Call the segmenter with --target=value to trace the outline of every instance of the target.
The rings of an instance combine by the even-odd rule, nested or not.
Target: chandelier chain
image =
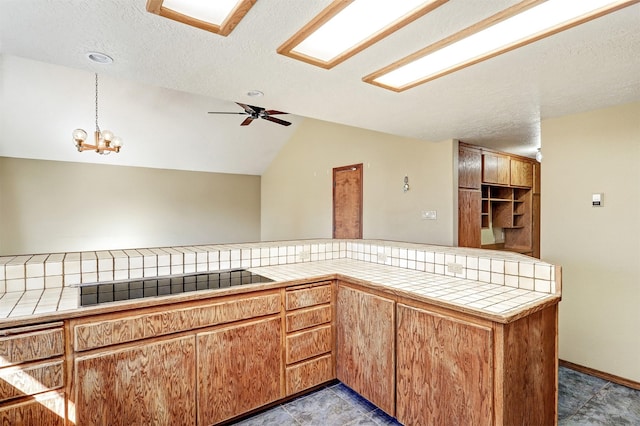
[[[96,132],[100,132],[99,126],[98,123],[98,75],[99,74],[95,73],[95,122]]]

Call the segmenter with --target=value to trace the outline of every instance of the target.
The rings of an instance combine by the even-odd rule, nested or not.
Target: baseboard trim
[[[565,367],[587,374],[612,382],[621,385],[635,389],[640,391],[640,382],[638,382],[608,373],[597,370],[560,359],[559,361],[559,365]]]

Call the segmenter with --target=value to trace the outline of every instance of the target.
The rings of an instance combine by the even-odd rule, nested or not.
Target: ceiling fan
[[[282,114],[287,114],[289,113],[273,110],[267,110],[264,108],[245,104],[237,102],[236,103],[244,109],[244,112],[207,112],[210,114],[232,114],[247,115],[247,117],[241,124],[241,126],[245,126],[250,124],[254,120],[260,118],[279,124],[286,126],[288,126],[292,123],[271,116],[273,115]]]

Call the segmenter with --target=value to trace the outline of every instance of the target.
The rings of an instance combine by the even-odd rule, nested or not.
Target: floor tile
[[[618,426],[627,425],[640,425],[640,391],[611,383],[607,383],[604,387],[591,398],[575,415],[563,420],[560,424],[568,426],[571,425],[582,425],[605,426],[614,425]]]
[[[569,417],[574,414],[585,404],[592,398],[594,394],[603,388],[608,382],[602,379],[592,376],[564,367],[559,367],[558,416],[559,420]]]
[[[370,413],[377,409],[377,407],[366,399],[342,383],[339,383],[329,388],[334,392],[341,398],[350,403],[360,411],[364,413]]]
[[[239,422],[234,424],[242,426],[263,426],[268,425],[291,426],[301,426],[281,405]]]
[[[359,409],[343,399],[336,396],[334,392],[327,388],[321,390],[302,398],[290,402],[283,405],[284,409],[291,414],[294,419],[304,426],[309,426],[346,425],[364,415]]]

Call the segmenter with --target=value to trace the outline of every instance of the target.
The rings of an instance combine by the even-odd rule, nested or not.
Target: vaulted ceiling
[[[150,87],[175,90],[198,97],[199,113],[214,110],[241,111],[232,101],[250,103],[291,113],[294,126],[286,128],[262,121],[249,127],[239,127],[240,117],[204,116],[214,135],[219,131],[224,137],[212,138],[212,144],[227,144],[236,139],[255,138],[255,143],[271,144],[271,156],[287,141],[300,117],[309,117],[433,142],[454,138],[532,157],[540,143],[539,126],[543,119],[640,100],[640,3],[398,94],[363,82],[362,77],[514,4],[517,0],[450,1],[328,71],[275,53],[277,48],[329,4],[331,0],[259,0],[227,38],[146,12],[146,0],[1,0],[0,5],[0,53],[92,72],[97,71],[113,80],[125,80]],[[89,51],[102,51],[115,59],[108,67],[89,63],[84,54]],[[255,158],[239,156],[237,161],[256,162],[241,169],[258,175],[266,166]],[[256,101],[245,93],[255,88],[265,94]],[[259,130],[269,127],[269,137]]]

